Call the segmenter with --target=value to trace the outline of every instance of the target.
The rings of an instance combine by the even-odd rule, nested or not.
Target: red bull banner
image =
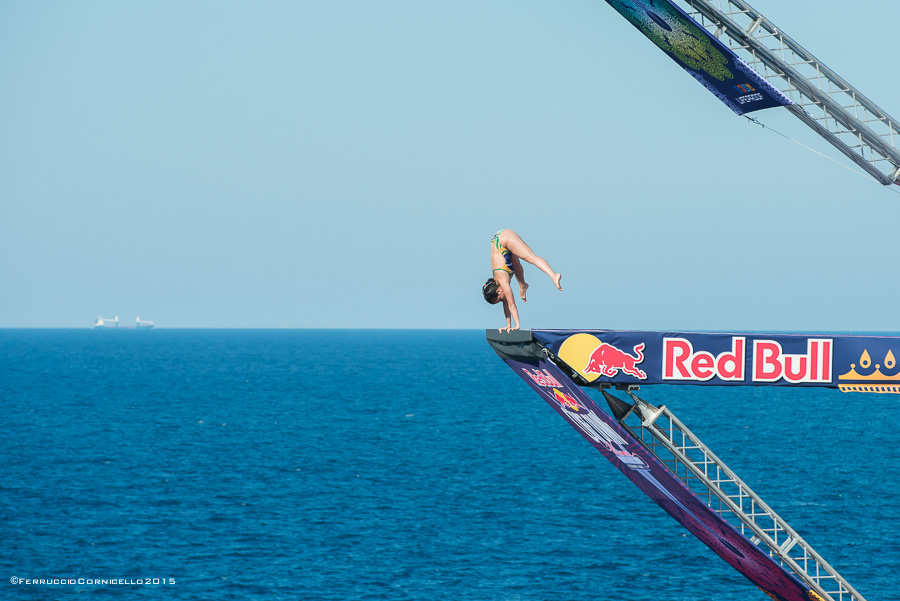
[[[634,484],[664,510],[726,562],[767,594],[769,598],[779,601],[822,601],[822,598],[714,511],[626,429],[582,391],[561,369],[548,360],[528,358],[529,350],[519,353],[500,344],[493,347],[507,364],[537,392],[546,402]],[[594,358],[596,369],[601,372],[608,368],[631,377],[639,377],[640,351],[638,342],[620,357],[611,350],[603,351],[604,355]]]
[[[900,393],[900,369],[895,358],[900,354],[900,337],[886,336],[702,333],[642,331],[591,330],[531,330],[532,338],[551,351],[590,384],[650,384],[811,386],[835,388],[851,392]]]

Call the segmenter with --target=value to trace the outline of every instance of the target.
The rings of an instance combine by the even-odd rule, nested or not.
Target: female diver
[[[498,329],[502,331],[519,330],[520,324],[515,299],[511,289],[511,279],[514,274],[519,284],[521,300],[526,301],[526,292],[529,286],[525,281],[520,259],[530,263],[548,275],[560,291],[560,281],[562,276],[551,268],[545,259],[535,254],[516,232],[510,229],[504,229],[497,232],[491,241],[490,250],[490,257],[492,276],[483,286],[483,296],[488,303],[493,304],[502,301],[506,320],[506,327]],[[511,326],[510,317],[515,321],[515,327]]]

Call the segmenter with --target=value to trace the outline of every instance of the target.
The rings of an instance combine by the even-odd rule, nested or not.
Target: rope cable
[[[806,145],[770,127],[756,119],[747,115],[743,115],[747,120],[784,138],[799,145],[808,150],[823,157],[828,160],[868,180],[880,185],[879,182],[867,174],[852,168],[833,158]],[[899,195],[900,192],[892,187],[889,187],[888,190]]]

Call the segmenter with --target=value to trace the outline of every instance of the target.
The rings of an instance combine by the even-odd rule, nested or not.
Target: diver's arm
[[[507,331],[511,330],[518,330],[520,326],[519,318],[514,296],[507,284],[505,291],[504,300],[503,299],[504,310],[507,320]],[[515,323],[515,327],[511,327],[510,322],[510,317]]]
[[[510,321],[510,313],[508,305],[506,300],[501,300],[504,309],[504,313],[506,317],[506,327],[502,327],[497,330],[500,332],[506,331],[509,332],[511,328]]]

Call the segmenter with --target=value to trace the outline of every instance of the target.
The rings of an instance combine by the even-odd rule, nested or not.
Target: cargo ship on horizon
[[[119,318],[117,315],[114,319],[104,318],[100,316],[94,321],[93,329],[151,329],[155,327],[155,324],[151,321],[143,320],[139,317],[136,318],[135,325],[119,325]]]

